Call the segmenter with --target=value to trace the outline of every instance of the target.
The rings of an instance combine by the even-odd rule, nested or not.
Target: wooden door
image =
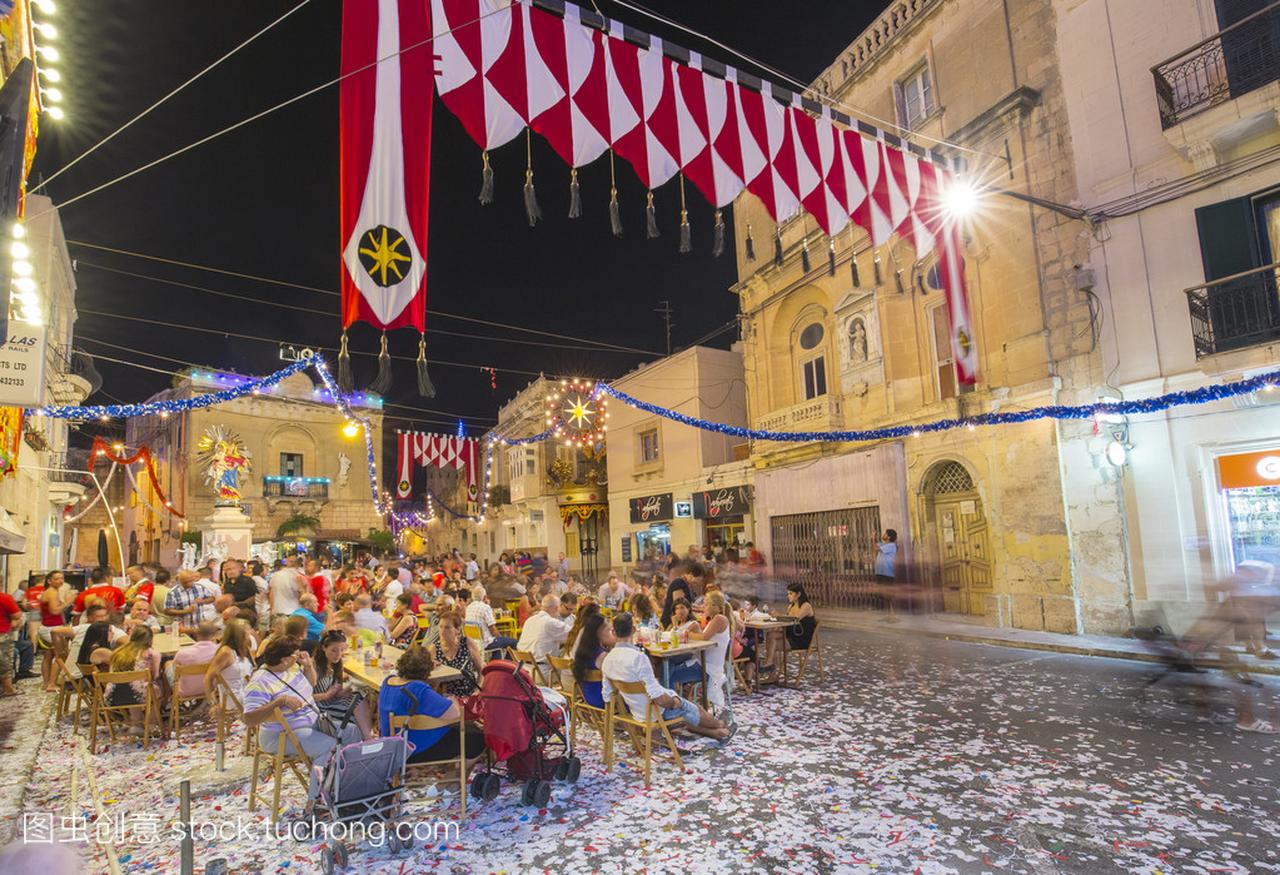
[[[992,580],[987,520],[982,512],[981,501],[975,493],[967,495],[948,495],[945,500],[936,501],[934,515],[939,552],[944,611],[982,615],[986,609],[986,597],[992,590]]]

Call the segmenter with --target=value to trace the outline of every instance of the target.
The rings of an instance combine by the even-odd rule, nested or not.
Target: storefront
[[[634,531],[634,561],[657,560],[671,552],[671,529],[670,522],[674,517],[674,505],[672,493],[637,497],[629,499],[630,521],[633,525],[642,524],[645,528]],[[631,552],[630,535],[623,537],[624,562],[627,553]]]
[[[1227,554],[1233,567],[1247,560],[1258,560],[1280,565],[1280,446],[1259,451],[1218,455],[1216,459],[1221,512],[1225,522],[1224,531],[1228,547]]]
[[[746,529],[747,515],[751,512],[752,489],[744,485],[694,492],[691,496],[693,518],[702,521],[704,539],[703,543],[712,547],[740,547],[750,539]]]

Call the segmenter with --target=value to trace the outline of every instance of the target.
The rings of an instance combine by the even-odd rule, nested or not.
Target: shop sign
[[[47,345],[47,331],[45,326],[11,320],[8,325],[9,334],[5,343],[0,348],[0,405],[39,407],[44,403],[45,379],[45,364]]]
[[[699,492],[692,494],[693,516],[699,519],[715,519],[725,517],[742,515],[750,512],[752,496],[750,486],[739,486]]]
[[[1229,489],[1265,486],[1280,486],[1280,447],[1272,450],[1218,456],[1217,461],[1220,486],[1224,489]]]
[[[673,519],[673,497],[671,493],[629,499],[631,523],[645,523]]]

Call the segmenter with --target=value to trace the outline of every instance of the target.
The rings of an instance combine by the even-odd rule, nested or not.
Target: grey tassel
[[[836,256],[834,239],[830,239],[828,249],[828,275],[834,277],[836,274]]]
[[[882,285],[882,278],[880,260],[878,252],[874,253],[873,262],[874,279],[876,287]]]
[[[725,246],[725,226],[722,215],[721,210],[716,210],[713,232],[713,242],[712,253],[713,257],[719,257],[723,254]]]
[[[802,240],[801,262],[802,264],[802,272],[807,275],[811,269],[811,262],[807,239]]]
[[[436,391],[428,373],[425,351],[425,334],[421,334],[418,355],[416,363],[418,390],[420,397],[431,399],[435,397]]]
[[[902,277],[902,272],[900,268],[895,271],[895,282],[897,290],[900,295],[905,295],[905,289]]]
[[[780,268],[783,264],[783,252],[781,230],[779,226],[775,234],[774,261],[774,265]]]
[[[681,210],[681,217],[680,232],[679,253],[687,253],[691,252],[691,228],[688,221],[687,211]]]
[[[621,237],[623,233],[623,228],[620,213],[620,208],[617,196],[617,192],[616,188],[611,188],[611,198],[609,206],[609,213],[612,232],[615,237]]]
[[[751,262],[756,261],[756,256],[751,225],[749,222],[747,225],[745,241],[746,261]]]
[[[344,330],[341,337],[340,349],[338,355],[338,384],[340,392],[344,394],[349,394],[353,391],[354,383],[348,346],[348,336]]]
[[[851,275],[853,287],[857,288],[861,287],[858,263],[856,252],[851,259]]]
[[[582,214],[582,206],[580,190],[576,167],[571,172],[569,218],[579,218]]]
[[[526,210],[529,226],[534,227],[538,221],[543,217],[536,198],[536,194],[533,182],[533,173],[531,169],[527,169],[526,174],[526,180],[523,191]]]
[[[648,239],[655,239],[660,236],[656,220],[656,214],[653,194],[650,190],[647,195],[646,216],[646,235]]]
[[[385,395],[392,385],[391,362],[389,354],[386,335],[384,331],[381,338],[380,350],[378,358],[378,370],[376,376],[369,386],[369,390],[379,395]]]
[[[483,205],[487,205],[492,204],[494,192],[494,181],[493,172],[490,165],[487,151],[481,154],[483,158],[482,179],[482,187],[479,194],[478,200]]]

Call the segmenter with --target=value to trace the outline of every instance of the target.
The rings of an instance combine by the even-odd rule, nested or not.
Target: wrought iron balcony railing
[[[1193,339],[1197,358],[1278,340],[1280,334],[1280,261],[1260,268],[1226,277],[1186,290],[1191,319]]]
[[[325,501],[329,499],[329,478],[288,477],[284,476],[266,476],[263,481],[263,496],[272,499],[285,499]]]
[[[1162,128],[1167,129],[1204,110],[1252,91],[1280,78],[1280,2],[1276,2],[1151,68],[1154,80]]]

